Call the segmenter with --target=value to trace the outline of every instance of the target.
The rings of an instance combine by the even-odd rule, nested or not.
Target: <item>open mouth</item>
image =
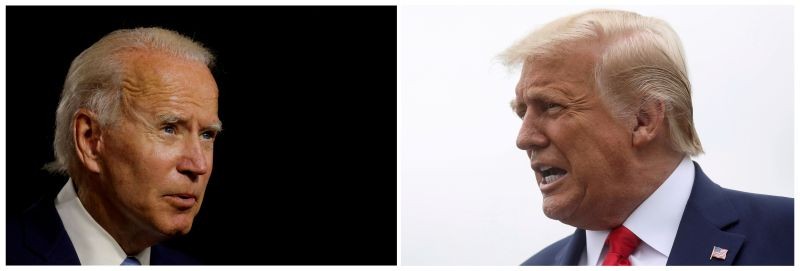
[[[556,182],[560,180],[567,172],[566,170],[560,168],[548,166],[544,166],[539,168],[539,171],[542,177],[542,184],[548,184]]]

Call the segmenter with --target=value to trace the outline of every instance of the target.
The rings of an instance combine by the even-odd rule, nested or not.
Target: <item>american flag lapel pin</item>
[[[728,250],[726,249],[715,246],[714,246],[711,254],[709,260],[713,259],[722,260],[724,261],[726,258]]]

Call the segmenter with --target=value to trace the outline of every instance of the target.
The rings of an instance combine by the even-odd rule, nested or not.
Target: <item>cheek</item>
[[[587,118],[577,118],[570,122],[566,122],[565,129],[569,131],[564,133],[571,137],[569,140],[574,143],[579,149],[588,150],[593,150],[605,154],[613,154],[625,150],[626,142],[631,144],[631,134],[616,121],[602,112],[595,111],[589,114]]]
[[[117,169],[114,175],[118,178],[127,180],[140,189],[144,189],[158,180],[153,178],[165,171],[165,158],[164,154],[151,149],[147,149],[143,147],[137,151],[133,151],[122,154],[123,158],[116,161],[115,166]]]
[[[118,140],[112,144],[108,144],[101,156],[102,162],[100,176],[108,183],[113,183],[116,190],[123,190],[119,193],[124,195],[136,192],[141,189],[138,185],[141,181],[146,181],[148,162],[145,155],[138,150],[135,143],[129,142],[121,142]]]
[[[551,141],[567,161],[575,178],[587,185],[591,184],[592,179],[606,179],[614,175],[615,168],[620,168],[627,159],[624,159],[627,148],[626,133],[620,126],[606,119],[591,119],[572,118],[563,120],[559,125],[552,125],[549,129],[551,136]]]
[[[565,118],[558,122],[555,122],[547,128],[550,135],[551,142],[558,151],[566,158],[571,165],[576,162],[583,160],[585,155],[595,148],[596,142],[594,138],[597,132],[591,123],[572,118]]]
[[[213,165],[213,156],[214,158],[213,151],[213,144],[212,147],[208,150],[205,151],[206,158],[208,169],[209,167],[209,171],[212,169]],[[210,172],[209,173],[210,175]]]
[[[566,154],[576,178],[579,184],[584,187],[587,199],[592,199],[598,197],[605,197],[609,193],[613,194],[615,189],[620,188],[615,185],[615,181],[625,178],[625,166],[628,162],[628,154],[630,147],[624,129],[612,123],[596,121],[591,124],[577,126],[573,137],[570,141],[575,143],[569,146],[570,150]]]
[[[162,168],[173,163],[171,162],[174,161],[178,155],[178,151],[167,148],[162,147],[160,148],[156,147],[150,152],[147,158],[149,163],[151,167]]]
[[[130,195],[135,195],[139,197],[130,200],[144,204],[160,197],[161,193],[160,189],[166,185],[170,180],[176,177],[171,175],[177,174],[174,166],[175,156],[173,151],[152,144],[149,146],[143,146],[136,155],[129,155],[128,164],[124,165],[127,169],[117,176],[118,178],[126,180],[124,185],[131,192]]]

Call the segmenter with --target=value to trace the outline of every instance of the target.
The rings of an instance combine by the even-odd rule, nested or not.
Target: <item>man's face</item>
[[[516,91],[514,109],[523,121],[517,140],[517,146],[527,152],[539,187],[543,195],[543,210],[548,217],[579,227],[593,228],[605,223],[596,219],[605,219],[604,212],[613,207],[616,200],[625,200],[625,186],[634,185],[627,170],[627,162],[631,161],[632,135],[629,128],[613,117],[610,110],[603,102],[592,78],[595,54],[591,47],[577,48],[566,57],[554,60],[539,59],[525,63]]]
[[[203,200],[204,192],[212,170],[213,146],[220,124],[217,114],[218,89],[210,71],[201,63],[184,60],[160,54],[146,53],[131,53],[127,56],[130,61],[123,75],[123,98],[122,113],[116,124],[104,130],[99,147],[99,159],[101,193],[112,212],[118,212],[123,220],[138,228],[156,234],[171,236],[188,232]]]

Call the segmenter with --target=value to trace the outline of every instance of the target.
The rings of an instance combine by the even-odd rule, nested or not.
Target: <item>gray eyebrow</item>
[[[161,121],[161,122],[168,123],[177,123],[185,119],[179,116],[180,115],[173,114],[167,113],[169,114],[159,114],[158,117]]]
[[[222,131],[222,125],[221,121],[219,121],[206,127],[205,130],[210,130],[218,133]]]
[[[176,123],[185,122],[186,120],[185,118],[179,115],[171,113],[164,113],[166,114],[162,114],[158,115],[158,118],[164,123],[168,123],[172,124]],[[222,130],[222,125],[221,121],[218,121],[214,123],[203,128],[203,130],[208,130],[216,132],[221,132]]]

